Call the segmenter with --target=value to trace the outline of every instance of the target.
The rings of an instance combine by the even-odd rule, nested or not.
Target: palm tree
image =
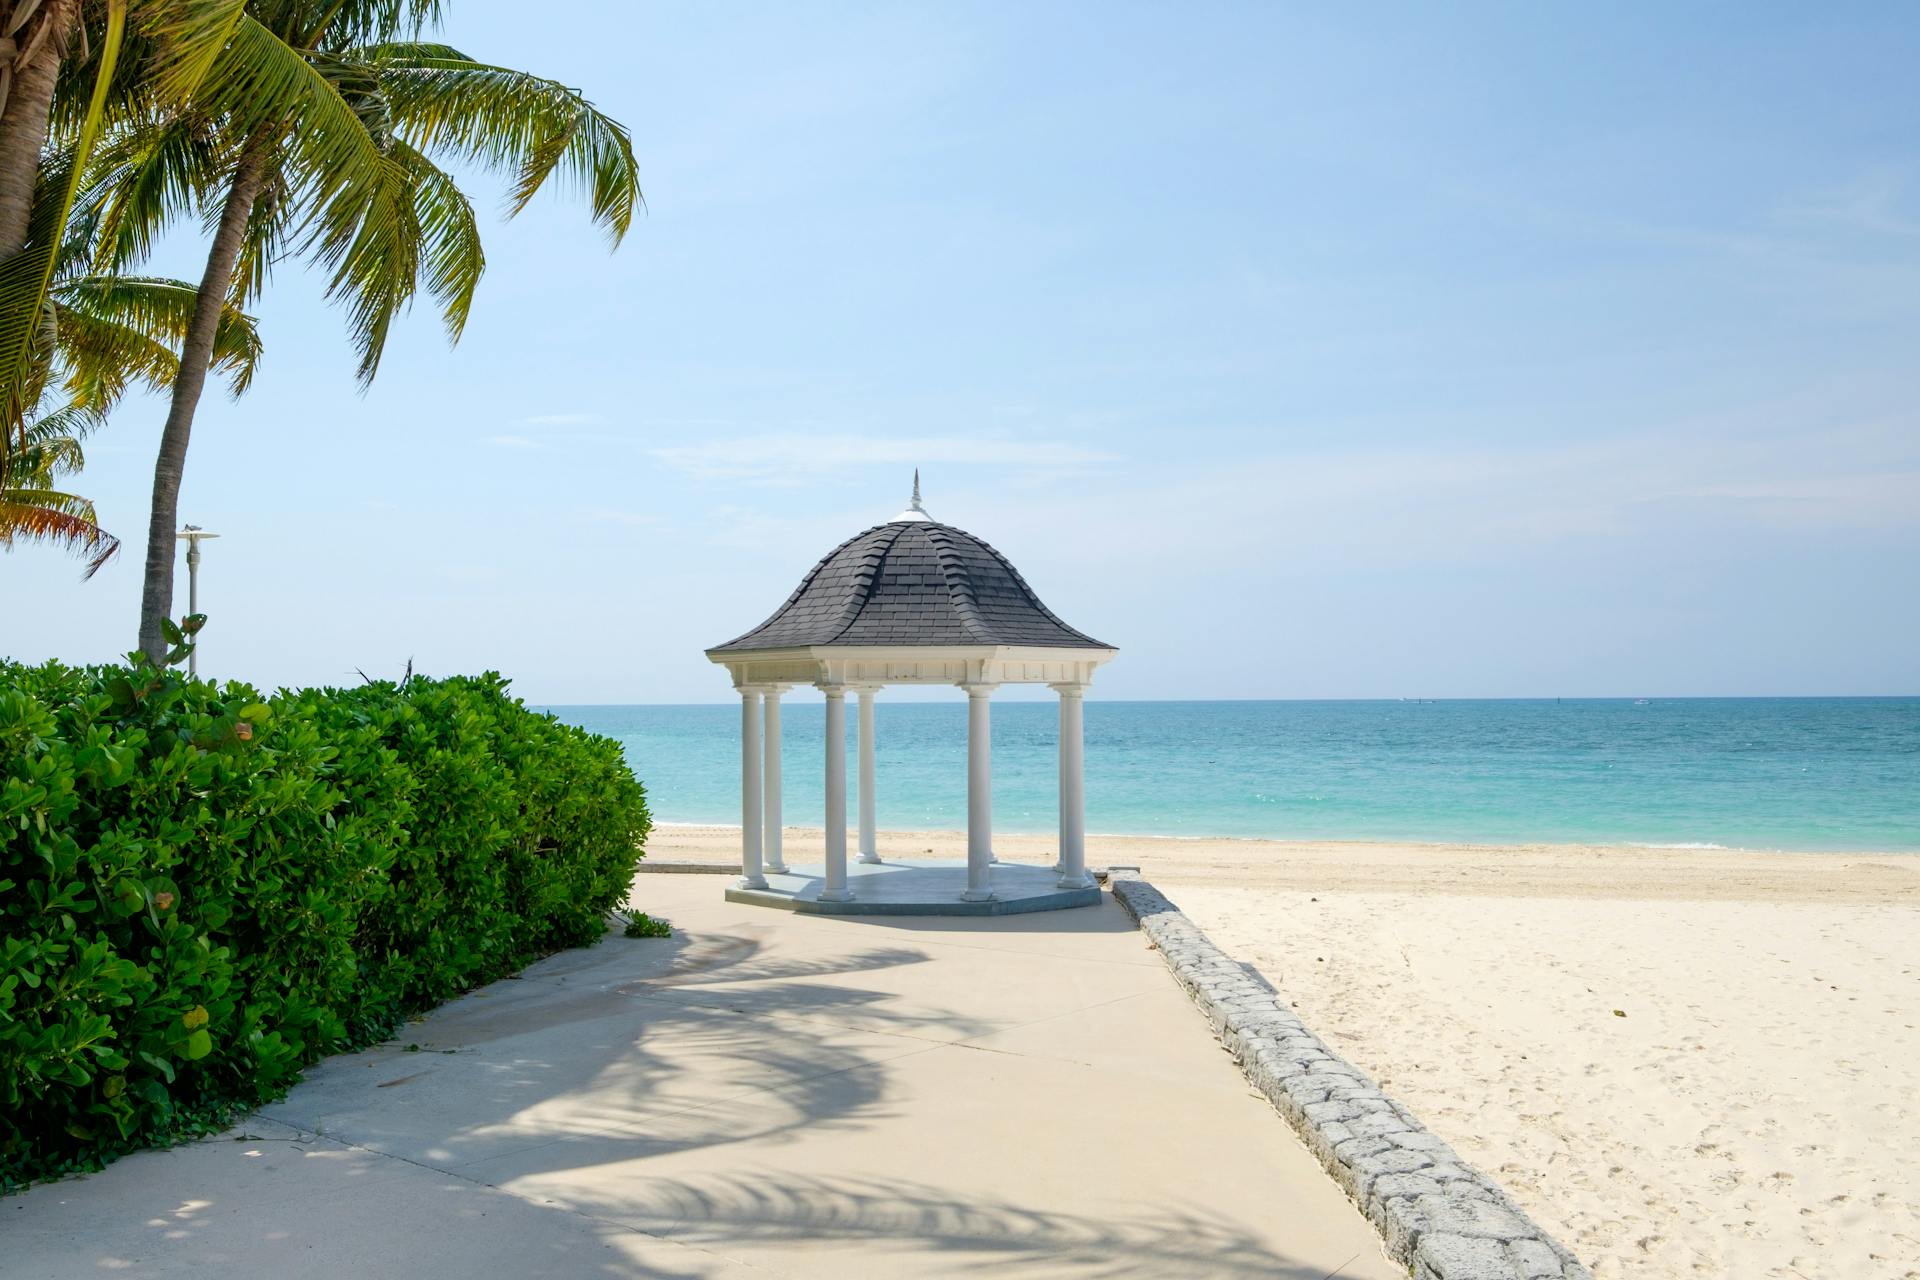
[[[128,36],[129,0],[0,0],[0,548],[20,538],[52,539],[90,555],[89,577],[119,545],[99,527],[91,503],[53,487],[56,476],[76,470],[83,459],[77,443],[133,377],[151,381],[174,366],[169,352],[182,331],[178,290],[165,281],[129,281],[127,290],[109,290],[98,277],[77,276],[69,217],[81,174],[108,124],[109,106],[126,99],[159,100],[188,93],[210,66],[225,33],[218,21],[237,0],[136,0],[138,57],[120,58]],[[71,401],[49,412],[44,402],[49,381],[67,381]],[[247,322],[247,369],[257,357],[257,338]],[[69,57],[76,43],[86,52],[76,73]],[[225,317],[230,356],[235,330]],[[63,69],[70,83],[61,95]]]
[[[328,296],[344,307],[363,387],[374,378],[391,324],[422,289],[438,305],[450,340],[459,339],[485,260],[471,203],[439,162],[462,161],[512,173],[510,214],[519,212],[556,172],[584,189],[593,220],[620,241],[640,198],[628,133],[574,90],[553,81],[474,60],[451,46],[416,39],[438,15],[440,0],[246,0],[186,112],[157,112],[110,151],[92,195],[101,214],[102,268],[115,271],[139,260],[161,226],[193,206],[204,209],[212,226],[206,264],[184,340],[156,465],[140,624],[140,648],[156,656],[165,649],[161,626],[171,607],[178,495],[192,425],[225,307],[245,307],[262,289],[273,262],[303,255],[330,272]]]
[[[58,257],[44,310],[46,334],[42,344],[52,353],[27,388],[37,407],[7,432],[0,454],[0,549],[10,550],[17,541],[46,541],[84,555],[89,578],[117,552],[120,541],[100,527],[93,503],[56,486],[60,477],[77,473],[85,463],[79,441],[101,425],[132,383],[162,393],[178,375],[177,350],[198,299],[193,287],[177,280],[88,274],[91,229],[84,219],[71,228]],[[263,351],[254,318],[229,305],[217,327],[211,367],[225,376],[235,396],[247,389]]]

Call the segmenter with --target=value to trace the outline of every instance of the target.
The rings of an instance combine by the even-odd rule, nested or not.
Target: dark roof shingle
[[[928,520],[904,520],[876,526],[853,537],[823,558],[775,614],[755,629],[709,652],[737,651],[827,645],[872,646],[994,645],[1094,649],[1112,648],[1072,628],[1047,609],[1008,560],[988,544],[963,530]]]

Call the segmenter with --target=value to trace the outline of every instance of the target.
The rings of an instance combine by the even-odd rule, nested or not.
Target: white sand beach
[[[1465,1156],[1489,1171],[1603,1278],[1724,1276],[1770,1280],[1920,1280],[1920,856],[1538,846],[1513,847],[1092,837],[1090,864],[1137,864],[1222,946],[1262,969],[1314,1029],[1416,1111]],[[650,838],[650,861],[726,860],[737,846],[737,828],[662,827]],[[964,837],[951,833],[883,833],[881,854],[963,857]],[[1000,856],[1017,861],[1052,855],[1048,838],[997,836]],[[789,860],[805,861],[820,834],[796,829],[788,834]]]

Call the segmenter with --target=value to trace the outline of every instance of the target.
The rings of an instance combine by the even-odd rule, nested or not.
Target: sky
[[[538,23],[502,0],[451,0],[444,38],[469,53],[567,81],[632,129],[648,205],[617,252],[562,192],[487,227],[488,268],[465,339],[450,350],[429,307],[413,312],[362,395],[341,318],[298,264],[283,264],[260,310],[267,360],[244,400],[209,394],[192,436],[180,517],[223,534],[204,553],[202,672],[274,687],[498,668],[534,703],[723,702],[731,690],[701,651],[757,625],[834,544],[900,510],[918,465],[931,514],[996,544],[1067,621],[1120,647],[1093,694],[1137,699],[1920,694],[1920,26],[1910,5],[711,5],[551,0]],[[128,548],[91,582],[57,552],[27,546],[0,557],[0,654],[104,662],[133,647],[153,458],[164,406],[134,398],[90,444],[81,489]],[[183,227],[155,269],[198,276],[199,228]],[[468,190],[497,210],[504,184],[473,173]]]

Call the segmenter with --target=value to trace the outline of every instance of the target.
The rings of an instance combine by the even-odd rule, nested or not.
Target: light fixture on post
[[[178,540],[188,542],[187,559],[189,579],[189,615],[198,614],[197,591],[197,575],[202,556],[199,545],[202,540],[216,538],[220,535],[205,530],[198,526],[187,524],[176,536]],[[190,677],[197,677],[197,632],[188,655],[188,672]]]

